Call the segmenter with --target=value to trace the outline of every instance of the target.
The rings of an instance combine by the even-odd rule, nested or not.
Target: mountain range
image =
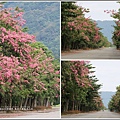
[[[108,108],[108,104],[110,100],[115,93],[116,92],[108,91],[101,91],[100,93],[102,94],[100,94],[103,101],[105,107]]]
[[[103,29],[100,31],[104,34],[103,35],[107,37],[109,42],[113,43],[112,42],[112,34],[114,30],[114,27],[113,27],[115,24],[115,22],[111,20],[106,20],[102,21],[98,20],[96,21],[98,25],[97,26]]]

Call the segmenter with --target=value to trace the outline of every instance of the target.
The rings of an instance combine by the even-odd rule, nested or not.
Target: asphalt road
[[[18,112],[14,113],[8,113],[10,114],[6,113],[8,114],[4,113],[0,113],[0,119],[3,118],[12,118],[16,119],[19,118],[17,119],[22,118],[36,118],[40,119],[38,118],[42,119],[40,118],[46,119],[44,118],[48,119],[46,118],[52,118],[50,119],[54,118],[52,119],[57,118],[61,118],[60,113],[60,108],[58,107],[54,107],[54,108],[46,110],[40,111],[30,111],[20,112],[16,113]]]
[[[20,116],[15,117],[18,118],[60,118],[60,109],[58,108],[53,108],[52,110],[48,110],[40,111],[36,112],[38,111],[30,112],[29,114],[29,112],[24,114]]]
[[[109,110],[105,110],[105,111],[94,112],[90,113],[86,113],[74,114],[66,115],[62,115],[62,118],[120,118],[120,114],[108,111]]]
[[[61,59],[120,59],[120,50],[117,50],[117,49],[113,47],[108,47],[110,48],[103,48],[92,50],[80,50],[73,52],[62,53]]]
[[[60,112],[59,111],[56,111],[52,112],[46,113],[34,112],[30,113],[20,116],[15,117],[17,118],[60,118]]]

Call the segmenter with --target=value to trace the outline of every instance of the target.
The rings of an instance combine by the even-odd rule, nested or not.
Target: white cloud
[[[112,20],[114,19],[110,17],[110,14],[104,13],[104,10],[114,10],[112,9],[117,10],[120,8],[120,4],[119,4],[115,1],[78,1],[76,4],[83,7],[91,9],[90,10],[90,12],[86,14],[86,18],[87,17],[91,16],[92,19],[97,20]]]

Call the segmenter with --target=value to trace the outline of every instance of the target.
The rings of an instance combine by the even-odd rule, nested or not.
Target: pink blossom
[[[55,74],[59,74],[60,72],[61,71],[56,71]]]
[[[24,83],[29,83],[29,81],[28,80],[24,80]]]
[[[35,89],[34,92],[39,92],[39,90],[37,89]]]
[[[83,84],[82,82],[82,86],[85,86],[84,82]]]
[[[4,82],[0,82],[1,85],[5,85],[5,83]]]

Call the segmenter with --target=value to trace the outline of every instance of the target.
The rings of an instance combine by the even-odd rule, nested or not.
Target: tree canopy
[[[89,9],[84,8],[75,4],[75,2],[62,2],[61,5],[61,48],[62,50],[79,49],[95,48],[99,48],[103,46],[110,46],[110,44],[106,38],[103,35],[100,31],[101,28],[97,27],[97,25],[95,21],[89,18],[87,18],[86,19],[85,14],[89,12]]]
[[[23,27],[24,23],[25,25],[25,20],[22,18],[23,14],[23,10],[17,7],[15,9],[13,8],[2,8],[2,4],[1,3],[0,14],[0,65],[0,99],[0,105],[3,106],[11,106],[9,107],[15,106],[15,105],[20,107],[25,106],[36,107],[34,106],[41,105],[51,105],[56,99],[56,97],[59,98],[59,64],[56,60],[55,62],[52,55],[46,47],[42,44],[36,41],[35,36],[32,35],[27,33]]]
[[[61,104],[62,112],[71,111],[71,110],[86,111],[90,111],[99,110],[103,109],[104,105],[103,106],[102,100],[98,92],[99,88],[100,90],[101,85],[96,83],[98,81],[96,77],[92,74],[94,73],[92,65],[87,61],[62,61],[61,66]]]

